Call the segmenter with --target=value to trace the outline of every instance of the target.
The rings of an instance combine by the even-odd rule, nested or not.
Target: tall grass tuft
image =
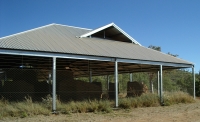
[[[191,96],[187,93],[179,91],[175,92],[165,92],[164,95],[164,101],[166,106],[167,106],[179,103],[190,103],[195,102],[195,101],[192,96]]]
[[[51,113],[52,109],[52,100],[51,96],[47,96],[45,99],[44,97],[42,102],[33,102],[31,98],[32,97],[25,97],[25,100],[20,102],[10,102],[4,98],[0,99],[0,120],[4,117],[24,117],[38,115],[48,115]],[[112,112],[112,108],[114,107],[114,101],[112,100],[92,100],[76,101],[72,101],[64,103],[60,102],[62,101],[57,100],[57,111],[63,114],[79,113],[94,112],[100,112],[107,113]],[[160,104],[158,95],[156,94],[146,93],[148,94],[144,94],[139,97],[121,98],[119,100],[119,108],[128,109],[142,107],[146,107],[159,106]],[[164,99],[165,105],[170,105],[180,103],[191,103],[196,101],[188,94],[183,92],[165,92],[164,95]]]
[[[157,94],[153,94],[149,93],[148,94],[144,94],[139,97],[125,98],[120,99],[119,102],[119,107],[125,109],[135,108],[142,107],[149,107],[158,106],[160,105],[159,100],[159,98]],[[192,96],[191,96],[187,93],[179,91],[177,92],[165,92],[164,95],[164,102],[166,106],[167,106],[179,103],[190,103],[195,102],[195,101]]]
[[[155,106],[159,106],[159,100],[157,95],[156,94],[152,94],[148,93],[149,94],[144,94],[139,97],[123,98],[119,100],[119,107],[122,108],[127,109],[141,107],[148,107]]]
[[[60,105],[59,106],[58,110],[62,111],[61,112],[61,113],[66,114],[75,113],[79,113],[94,112],[103,112],[108,113],[112,111],[111,104],[111,102],[109,101],[100,101],[94,100],[90,101],[92,100],[87,101],[89,100],[86,100],[82,101],[71,101],[67,103],[63,103]]]
[[[8,102],[7,100],[1,99],[0,102],[1,107],[0,108],[0,118],[11,116],[12,117],[23,117],[21,118],[34,115],[40,115],[38,114],[45,115],[49,115],[50,113],[50,112],[47,108],[46,109],[42,103],[33,103],[31,97],[25,97],[25,100],[20,102]]]
[[[107,100],[101,100],[100,102],[99,100],[98,107],[98,111],[101,112],[109,113],[113,111],[112,110],[113,104],[112,106],[113,103]]]
[[[142,107],[152,107],[159,106],[160,105],[158,96],[156,95],[158,94],[154,94],[148,93],[150,94],[143,94],[140,98],[142,103]]]

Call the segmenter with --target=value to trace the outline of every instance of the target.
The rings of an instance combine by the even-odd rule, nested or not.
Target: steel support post
[[[90,61],[88,61],[88,68],[89,78],[89,82],[92,83],[92,71],[90,65]]]
[[[159,86],[160,84],[159,88],[160,88],[159,92],[161,93],[159,93],[160,99],[160,104],[163,105],[164,105],[163,92],[163,88],[162,75],[162,65],[160,65],[160,72],[159,70],[160,74],[159,77],[160,75],[159,80]]]
[[[52,75],[53,74],[49,73],[48,81],[49,89],[49,93],[51,93],[52,81]]]
[[[195,87],[195,69],[193,65],[192,69],[193,79],[193,94],[194,100],[196,98]]]
[[[133,82],[133,77],[132,79],[133,74],[131,73],[129,74],[130,80],[130,82]]]
[[[92,83],[92,73],[91,68],[89,72],[90,72],[89,78],[89,82]]]
[[[3,79],[2,81],[4,73],[3,71],[1,72],[0,70],[0,92],[4,91],[2,90],[3,88]],[[5,81],[4,80],[4,82],[5,82]]]
[[[160,80],[159,75],[160,74],[158,70],[157,75],[157,92],[159,96],[159,88],[160,90],[159,86],[160,88],[159,83],[159,78]]]
[[[109,89],[109,81],[110,83],[109,75],[107,75],[107,92]]]
[[[115,106],[117,109],[118,105],[118,63],[115,59]]]
[[[52,77],[53,78],[52,81],[53,79],[52,83],[53,81],[52,86],[52,112],[55,113],[56,113],[56,57],[53,57],[53,67],[52,71],[53,69],[52,73]]]

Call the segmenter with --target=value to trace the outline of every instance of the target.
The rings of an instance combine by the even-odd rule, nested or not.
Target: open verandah
[[[7,83],[11,83],[15,81],[19,82],[24,83],[25,90],[23,95],[31,94],[35,94],[36,97],[43,97],[41,94],[47,95],[48,93],[52,94],[52,111],[56,113],[56,103],[57,95],[59,94],[65,99],[72,97],[64,91],[62,94],[62,90],[66,87],[72,87],[71,91],[72,93],[75,87],[69,85],[73,82],[79,83],[84,86],[81,82],[77,82],[75,79],[79,77],[88,77],[90,83],[92,83],[92,76],[100,76],[104,75],[108,76],[110,75],[114,75],[114,93],[115,107],[118,107],[118,74],[126,73],[130,73],[130,74],[138,72],[153,72],[158,73],[158,81],[159,87],[158,91],[160,99],[160,103],[163,104],[163,91],[162,74],[163,70],[167,70],[185,68],[192,68],[193,77],[194,95],[193,93],[195,99],[195,80],[194,65],[169,62],[165,62],[141,60],[126,59],[114,57],[93,56],[85,55],[77,55],[61,53],[43,52],[30,51],[16,50],[0,49],[0,53],[1,59],[0,58],[1,80],[1,91],[2,95],[5,91],[4,86]],[[86,85],[86,87],[93,87],[90,92],[92,91],[96,93],[94,96],[102,93],[95,90],[99,88],[94,85]],[[32,91],[26,91],[26,89],[35,89]],[[32,84],[34,86],[25,86],[28,84]],[[35,90],[38,88],[47,90]],[[82,94],[77,97],[85,96]],[[68,82],[66,86],[64,82]],[[10,88],[5,92],[9,92]],[[41,83],[48,83],[45,85]],[[25,77],[24,79],[19,77]],[[66,80],[72,80],[69,82]],[[22,90],[18,92],[23,92]],[[78,89],[80,87],[76,87]],[[90,93],[90,97],[92,96]]]

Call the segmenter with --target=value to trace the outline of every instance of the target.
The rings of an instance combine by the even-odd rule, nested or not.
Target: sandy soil
[[[4,120],[0,120],[0,121],[5,122],[56,122],[200,122],[200,101],[199,99],[196,103],[186,104],[179,104],[171,106],[159,107],[136,108],[135,109],[127,110],[116,110],[111,113],[104,114],[102,113],[77,113],[64,115],[60,114],[61,115],[56,115],[44,116],[40,115],[32,117],[20,118],[5,118]]]

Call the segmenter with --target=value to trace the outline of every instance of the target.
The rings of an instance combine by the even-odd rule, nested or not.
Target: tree
[[[180,56],[176,54],[172,54],[169,52],[166,54],[176,57]]]
[[[159,51],[161,51],[161,47],[159,46],[155,46],[151,45],[149,46],[148,47],[148,48],[153,49]]]
[[[148,73],[149,77],[150,87],[149,85],[150,89],[150,92],[153,93],[154,93],[153,84],[153,80],[155,73],[154,72],[150,72]],[[153,49],[155,49],[153,50],[161,51],[161,47],[159,46],[155,46],[151,45],[147,47]]]

